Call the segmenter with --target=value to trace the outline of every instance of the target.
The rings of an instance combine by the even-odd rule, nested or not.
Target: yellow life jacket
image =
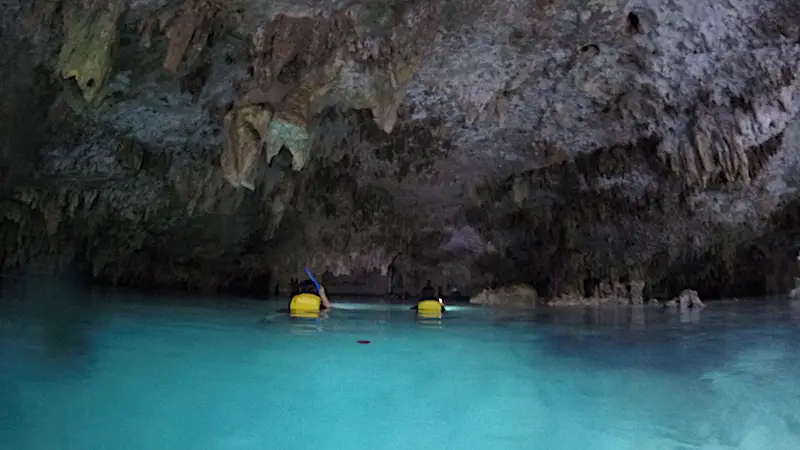
[[[290,311],[293,315],[310,314],[317,314],[320,312],[321,302],[321,298],[317,295],[305,293],[301,293],[293,297],[290,303]]]
[[[421,300],[417,305],[417,312],[419,316],[426,318],[440,318],[443,313],[443,307],[442,303],[438,300]]]

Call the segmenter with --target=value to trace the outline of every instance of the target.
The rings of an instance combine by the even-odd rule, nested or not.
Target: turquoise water
[[[292,320],[272,312],[285,304],[181,298],[145,299],[126,295],[55,292],[42,301],[5,300],[0,311],[0,448],[12,450],[289,449],[614,449],[800,449],[800,312],[787,303],[715,305],[698,314],[614,310],[514,312],[455,306],[442,322],[418,323],[403,305],[341,303],[327,321]]]

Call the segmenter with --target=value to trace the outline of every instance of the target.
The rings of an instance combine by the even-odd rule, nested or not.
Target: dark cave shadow
[[[22,356],[33,358],[33,367],[37,367],[40,375],[46,378],[62,378],[66,376],[81,376],[89,372],[94,362],[95,347],[94,336],[101,323],[103,308],[101,299],[78,281],[62,278],[18,274],[14,277],[4,276],[0,299],[2,306],[0,313],[15,329],[20,330],[21,335],[9,337],[13,340],[31,339],[32,351]]]

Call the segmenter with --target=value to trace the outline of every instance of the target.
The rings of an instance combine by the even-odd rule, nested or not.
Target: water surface
[[[65,290],[35,301],[5,298],[0,309],[0,448],[13,450],[288,449],[596,449],[800,449],[800,311],[786,302],[713,305],[698,315],[641,310],[498,311],[456,306],[442,322],[418,322],[406,305],[339,301],[329,320],[293,320],[273,312],[286,303],[186,298],[145,298],[111,293],[79,295]]]

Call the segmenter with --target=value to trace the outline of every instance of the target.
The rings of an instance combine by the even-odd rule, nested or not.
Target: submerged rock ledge
[[[616,284],[642,286],[636,298],[670,298],[691,287],[704,297],[788,292],[794,285],[799,201],[800,3],[788,0],[673,1],[511,0],[238,1],[194,0],[7,0],[0,23],[0,205],[0,267],[3,272],[80,270],[98,282],[193,289],[271,291],[311,267],[344,291],[385,292],[415,291],[427,280],[468,293],[490,285],[530,284],[546,299],[586,298]]]

